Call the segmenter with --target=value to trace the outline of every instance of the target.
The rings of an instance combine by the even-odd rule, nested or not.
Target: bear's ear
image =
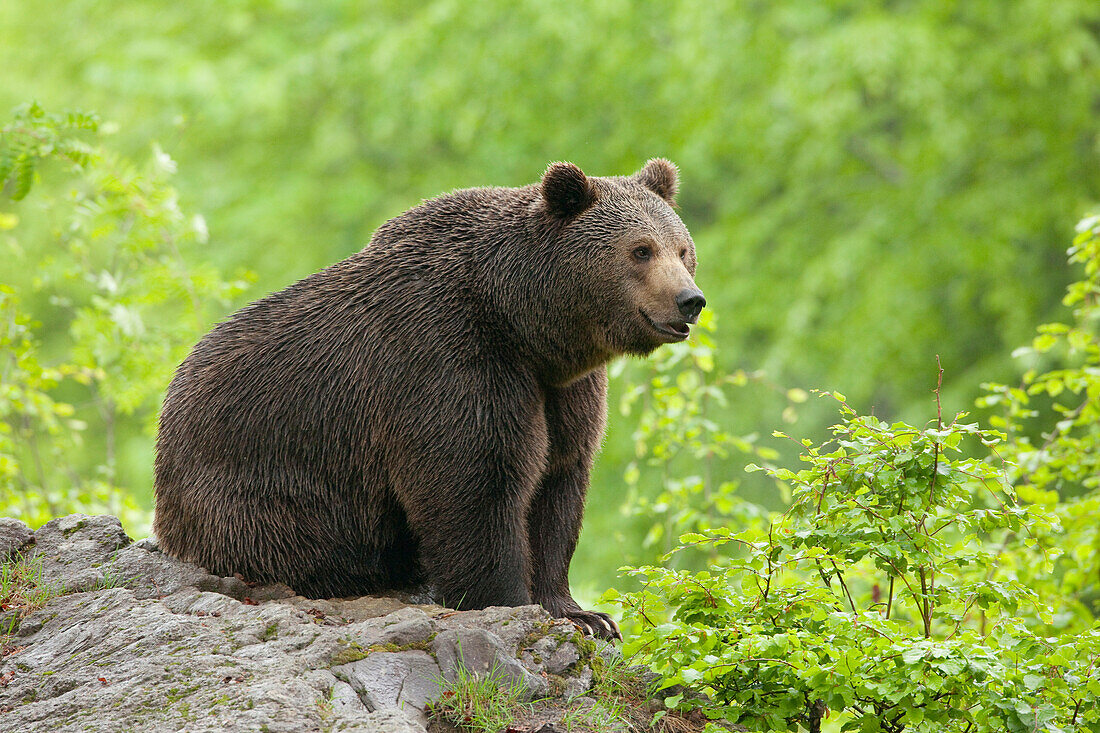
[[[548,209],[554,215],[561,218],[571,218],[578,215],[587,209],[595,202],[596,196],[595,188],[580,168],[571,163],[557,162],[550,165],[541,180],[541,193]]]
[[[634,175],[635,179],[670,204],[674,204],[678,186],[678,170],[673,163],[663,158],[654,158],[647,161],[641,170]]]

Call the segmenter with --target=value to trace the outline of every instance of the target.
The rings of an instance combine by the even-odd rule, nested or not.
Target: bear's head
[[[548,168],[540,183],[541,207],[559,223],[557,248],[569,255],[570,290],[579,290],[580,299],[569,301],[585,303],[588,311],[574,316],[588,324],[596,346],[608,354],[647,354],[662,344],[684,341],[706,302],[695,282],[696,260],[695,246],[687,229],[673,209],[678,183],[677,169],[670,161],[652,158],[635,175],[620,177],[588,177],[573,163],[554,163]]]

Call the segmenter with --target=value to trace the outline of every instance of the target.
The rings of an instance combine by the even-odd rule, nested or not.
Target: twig
[[[887,609],[886,614],[886,619],[890,619],[892,607],[892,603],[894,592],[894,576],[890,574],[890,585],[889,589]]]
[[[942,414],[941,397],[942,379],[944,371],[941,364],[939,355],[936,354],[937,372],[937,386],[935,390],[935,396],[937,408],[937,431],[942,431]],[[934,489],[936,478],[938,474],[938,466],[940,455],[940,446],[938,442],[934,442],[934,460],[933,469],[930,481],[929,492],[929,498],[930,504],[934,504]]]
[[[836,565],[834,561],[830,561],[837,574],[838,579],[846,595],[853,613],[854,614],[858,614],[852,598],[844,580],[843,575]]]
[[[928,591],[925,568],[923,566],[919,568],[919,575],[921,583],[922,596],[921,600],[918,604],[921,609],[921,613],[924,629],[924,634],[926,638],[931,638],[931,614],[929,604]]]

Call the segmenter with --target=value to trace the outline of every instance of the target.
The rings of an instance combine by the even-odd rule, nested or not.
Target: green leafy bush
[[[33,104],[21,107],[0,131],[0,249],[12,267],[0,292],[0,511],[38,525],[56,515],[75,511],[116,513],[140,531],[147,520],[121,474],[119,435],[141,429],[144,442],[150,442],[160,397],[174,367],[209,323],[213,304],[218,315],[246,285],[246,277],[226,282],[213,267],[192,267],[181,253],[205,245],[207,234],[202,217],[185,215],[169,182],[176,164],[155,146],[150,161],[140,167],[98,144],[96,117],[80,114],[53,115]],[[148,470],[132,481],[148,492]],[[55,335],[48,343],[41,337],[44,330]],[[37,182],[41,197],[29,196]]]
[[[760,373],[735,372],[729,375],[716,368],[714,334],[717,318],[713,312],[705,309],[690,341],[664,348],[632,369],[619,405],[622,415],[631,417],[636,426],[633,433],[634,459],[628,463],[624,475],[627,491],[622,506],[623,513],[646,525],[642,549],[650,558],[671,550],[678,535],[736,523],[748,523],[764,516],[759,507],[742,499],[738,493],[739,482],[727,479],[729,466],[743,466],[748,459],[773,460],[779,455],[772,447],[760,444],[757,434],[737,435],[720,423],[718,416],[728,409],[733,391],[753,385],[771,387]],[[611,365],[614,377],[630,369],[624,360]],[[804,393],[792,389],[790,399],[804,401]]]
[[[961,731],[1039,731],[1100,730],[1100,625],[1094,617],[1097,574],[1097,467],[1100,426],[1100,350],[1097,339],[1100,256],[1100,221],[1084,221],[1070,258],[1085,265],[1086,279],[1071,286],[1065,302],[1075,309],[1073,325],[1045,325],[1027,354],[1052,357],[1026,372],[1020,388],[989,384],[983,404],[1004,406],[992,432],[958,416],[946,424],[938,413],[925,428],[858,415],[836,392],[841,418],[824,444],[801,440],[802,470],[751,467],[791,486],[791,508],[763,525],[685,533],[666,561],[690,548],[713,547],[711,566],[700,573],[661,564],[628,570],[645,585],[635,593],[609,592],[636,630],[625,646],[663,674],[667,685],[685,683],[701,687],[710,697],[692,700],[671,695],[668,706],[702,707],[709,716],[743,723],[760,730]]]
[[[1100,614],[1100,215],[1082,220],[1070,253],[1070,261],[1084,266],[1085,277],[1069,287],[1063,302],[1072,310],[1072,322],[1044,324],[1030,346],[1017,350],[1017,356],[1032,363],[1017,387],[991,383],[983,385],[987,392],[978,404],[1001,409],[990,421],[1010,436],[1001,454],[1007,459],[1011,481],[1022,498],[1048,508],[1058,521],[1046,531],[1034,531],[1025,542],[1014,542],[1005,547],[1001,559],[1006,570],[1061,602],[1051,632],[1076,631]],[[1037,574],[1036,554],[1056,554],[1053,572]]]
[[[998,436],[958,421],[922,429],[861,416],[841,402],[842,422],[833,428],[833,441],[819,447],[805,441],[804,470],[763,469],[793,486],[793,506],[763,533],[720,530],[680,538],[687,546],[705,543],[737,547],[726,565],[697,573],[650,566],[631,571],[647,580],[644,590],[620,597],[628,617],[641,623],[626,652],[643,652],[668,681],[706,686],[711,695],[707,713],[770,730],[788,730],[795,722],[817,731],[827,712],[841,712],[842,730],[1001,730],[1068,729],[1084,720],[1100,720],[1095,704],[1100,697],[1100,626],[1063,638],[1042,637],[1029,622],[1029,614],[1049,624],[1054,610],[1021,582],[997,577],[995,544],[1009,534],[1032,528],[1049,532],[1052,520],[1041,507],[1018,504],[995,465],[956,453],[967,438],[995,447]]]

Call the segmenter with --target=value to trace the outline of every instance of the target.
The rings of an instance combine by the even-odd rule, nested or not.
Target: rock
[[[564,689],[561,695],[568,700],[577,699],[592,699],[590,698],[581,698],[592,688],[593,682],[593,671],[589,668],[585,667],[576,676],[568,678]]]
[[[125,534],[117,517],[74,514],[52,520],[35,532],[33,549],[30,553],[31,558],[41,558],[43,565],[43,578],[47,584],[71,592],[86,591],[105,584],[109,576],[104,567],[118,550],[130,544],[130,538]]]
[[[227,597],[221,606],[213,592],[180,593],[173,598],[175,609],[154,598],[139,599],[131,589],[115,588],[60,597],[26,619],[23,628],[37,629],[19,641],[23,649],[5,658],[0,668],[15,675],[0,693],[0,709],[7,704],[15,708],[0,715],[0,730],[114,731],[128,729],[149,730],[320,730],[330,690],[318,691],[311,677],[330,655],[307,653],[318,642],[318,628],[292,608],[249,607]],[[331,716],[351,728],[369,730],[365,705],[355,706],[349,699],[347,705],[332,705]],[[266,628],[274,628],[276,638],[263,638]],[[337,648],[333,638],[328,652]]]
[[[529,669],[537,671],[544,671],[550,674],[560,675],[580,660],[580,654],[575,644],[552,634],[548,634],[537,640],[524,650],[521,659]]]
[[[31,541],[34,533],[21,521],[11,518],[0,518],[0,561],[6,562],[14,553],[22,551]]]
[[[638,665],[634,665],[626,668],[626,672],[639,681],[649,690],[654,690],[662,679],[659,674],[644,666]],[[668,693],[669,696],[677,693]]]
[[[259,602],[274,600],[288,599],[296,596],[295,591],[288,586],[282,583],[277,583],[255,586],[249,586],[238,580],[244,587],[243,596]]]
[[[161,552],[158,542],[154,536],[143,538],[138,540],[133,543],[134,547],[151,552]]]
[[[157,598],[170,595],[182,589],[195,589],[218,592],[239,599],[245,597],[247,586],[236,578],[221,578],[211,574],[199,567],[157,551],[151,551],[142,546],[131,545],[111,555],[98,566],[102,583],[106,580],[133,588],[138,598]]]
[[[403,647],[426,642],[436,631],[427,613],[420,608],[408,607],[384,616],[347,625],[344,629],[348,640],[364,648],[381,645],[388,645]]]
[[[365,719],[367,726],[362,730],[372,733],[426,733],[425,727],[405,713],[397,710],[380,710],[370,713]]]
[[[560,645],[552,654],[546,664],[547,671],[552,674],[562,674],[580,660],[580,654],[575,645],[571,643],[567,642]]]
[[[163,598],[164,605],[174,613],[201,616],[230,616],[240,612],[245,608],[244,604],[233,598],[214,592],[199,591],[193,588],[185,588]]]
[[[400,646],[404,646],[416,643],[425,642],[434,634],[434,628],[428,616],[423,610],[411,607],[402,609],[382,618],[386,623],[382,630],[383,642]]]
[[[330,700],[335,710],[342,712],[362,710],[366,710],[365,706],[354,689],[347,683],[337,680],[331,689],[330,696]]]
[[[517,607],[490,607],[485,609],[447,614],[437,619],[437,625],[443,629],[468,628],[474,627],[489,630],[509,647],[515,648],[539,629],[548,629],[554,620],[541,606],[535,605]]]
[[[0,634],[10,630],[0,662],[0,730],[69,731],[215,731],[240,730],[299,731],[340,730],[386,733],[427,733],[429,703],[438,700],[445,684],[456,679],[460,665],[476,675],[494,674],[501,684],[518,686],[526,699],[539,699],[539,714],[559,712],[543,720],[559,720],[566,697],[541,700],[551,694],[546,674],[561,675],[567,695],[581,695],[592,687],[592,674],[575,643],[572,624],[551,618],[538,606],[455,612],[425,602],[427,595],[401,594],[342,599],[305,599],[282,584],[252,586],[236,578],[224,578],[160,552],[154,539],[131,542],[115,517],[74,515],[53,520],[34,533],[15,520],[0,520],[0,552],[41,559],[45,581],[62,594],[20,619],[18,608],[0,614]],[[538,721],[516,723],[529,729]],[[432,730],[449,728],[434,722]]]
[[[370,710],[398,710],[406,712],[418,722],[426,725],[427,721],[425,710],[428,704],[438,699],[441,691],[441,677],[440,668],[432,657],[422,650],[399,652],[380,652],[372,654],[359,661],[335,667],[331,670],[337,677],[345,679]]]
[[[330,617],[334,620],[343,623],[364,621],[384,617],[414,604],[405,602],[399,596],[364,596],[346,599],[308,599],[301,596],[296,596],[286,599],[287,603],[308,612],[315,612],[322,617]],[[440,612],[442,608],[428,604],[419,606],[421,610],[429,613]]]
[[[535,699],[549,694],[549,685],[545,679],[533,674],[511,655],[501,639],[488,630],[479,628],[461,628],[443,631],[436,636],[431,645],[431,649],[437,661],[444,680],[453,681],[458,678],[461,667],[480,677],[490,676],[495,678],[502,684],[524,688],[526,699]]]

